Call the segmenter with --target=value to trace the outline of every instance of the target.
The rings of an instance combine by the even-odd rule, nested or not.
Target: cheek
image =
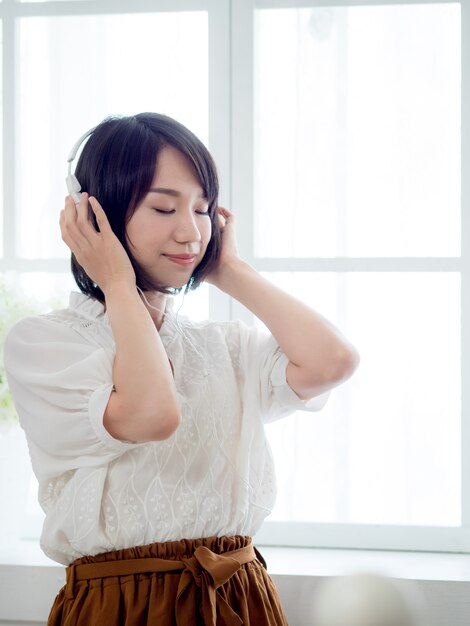
[[[141,218],[137,210],[136,210],[128,222],[126,226],[126,239],[130,248],[135,249],[139,245],[140,239],[140,235],[142,228],[140,224]]]
[[[207,246],[211,238],[212,232],[212,224],[209,218],[206,218],[206,220],[204,224],[200,226],[200,228],[201,238],[207,248]]]
[[[145,252],[147,248],[153,248],[161,244],[165,237],[164,224],[159,224],[157,229],[155,222],[151,214],[140,213],[136,212],[128,223],[126,230],[126,237],[131,249],[137,254],[140,252]]]

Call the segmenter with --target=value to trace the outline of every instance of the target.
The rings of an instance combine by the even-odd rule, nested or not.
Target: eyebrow
[[[153,192],[154,193],[158,193],[168,195],[174,197],[181,197],[181,192],[177,190],[168,188],[149,188],[149,193]],[[207,199],[203,192],[199,195],[200,198]]]

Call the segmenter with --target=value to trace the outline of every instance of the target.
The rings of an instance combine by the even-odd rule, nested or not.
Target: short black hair
[[[106,214],[112,229],[124,247],[134,268],[137,286],[143,290],[159,291],[165,293],[178,293],[182,288],[170,288],[156,284],[139,265],[133,256],[126,238],[126,226],[137,207],[151,188],[160,152],[165,146],[172,146],[181,152],[193,166],[207,200],[212,229],[211,236],[204,257],[195,269],[185,288],[185,292],[196,288],[217,264],[220,252],[220,232],[217,207],[219,186],[216,166],[207,148],[188,128],[170,117],[152,112],[146,112],[131,116],[116,116],[108,117],[96,127],[86,142],[76,166],[75,173],[83,191],[97,198]],[[103,292],[91,279],[72,253],[71,268],[75,281],[82,292],[104,303],[105,299]],[[94,221],[94,216],[90,208],[90,215]]]

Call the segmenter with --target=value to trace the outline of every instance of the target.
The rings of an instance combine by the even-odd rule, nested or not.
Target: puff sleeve
[[[17,411],[28,440],[34,469],[38,476],[43,478],[80,467],[94,467],[111,461],[134,445],[116,440],[104,428],[103,415],[113,387],[112,374],[114,355],[113,349],[85,339],[73,326],[57,322],[44,316],[25,318],[15,325],[7,336],[4,349],[5,368]]]
[[[286,369],[289,362],[288,358],[279,346],[273,336],[259,329],[247,326],[239,321],[238,326],[240,349],[240,362],[239,366],[244,373],[244,389],[245,401],[251,403],[255,402],[260,408],[264,423],[271,422],[286,416],[298,410],[311,412],[322,410],[329,396],[329,391],[308,400],[301,400],[286,381]]]

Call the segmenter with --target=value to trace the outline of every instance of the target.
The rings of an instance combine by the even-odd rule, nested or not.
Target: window
[[[276,0],[163,0],[127,2],[125,15],[105,0],[71,0],[56,2],[1,2],[3,29],[3,208],[2,271],[28,294],[63,304],[73,283],[68,272],[68,253],[58,234],[57,219],[65,191],[66,156],[77,137],[108,114],[158,110],[182,120],[208,144],[220,168],[223,203],[237,213],[240,253],[270,280],[312,305],[339,326],[360,350],[362,362],[354,378],[333,393],[326,408],[317,415],[298,414],[267,427],[277,466],[279,494],[276,509],[259,534],[259,541],[296,545],[443,550],[470,550],[465,477],[470,458],[465,380],[470,352],[467,337],[467,251],[470,247],[463,208],[470,189],[461,174],[468,153],[466,59],[460,40],[470,35],[470,12],[463,2],[404,2]],[[206,285],[184,301],[182,309],[197,317],[240,317],[253,324],[251,313]],[[85,37],[89,46],[70,46]]]
[[[287,455],[281,492],[275,516],[284,520],[436,526],[460,525],[460,276],[458,272],[417,271],[407,258],[428,257],[430,261],[460,256],[460,7],[455,4],[260,9],[256,14],[255,117],[255,196],[257,257],[279,257],[287,270],[292,260],[314,258],[368,258],[367,271],[305,272],[267,272],[267,277],[315,305],[319,300],[359,346],[362,366],[351,382],[335,394],[321,419],[297,418],[271,429],[278,456]],[[392,265],[396,258],[405,260],[400,273]],[[391,271],[384,271],[383,260],[388,259]]]
[[[209,124],[209,110],[229,110],[223,99],[227,91],[223,79],[209,89],[209,75],[215,71],[209,59],[209,42],[214,57],[223,62],[227,55],[221,38],[208,32],[220,26],[228,4],[205,2],[129,2],[127,13],[117,13],[111,3],[80,0],[60,3],[5,2],[1,9],[5,33],[3,51],[6,60],[3,85],[4,131],[3,152],[4,166],[3,206],[10,209],[3,214],[3,256],[0,266],[8,284],[36,301],[40,310],[66,306],[70,290],[76,288],[69,270],[69,251],[60,238],[58,219],[65,193],[66,157],[77,138],[109,114],[130,114],[152,109],[169,114],[183,122],[208,144],[223,166],[227,142],[216,126],[229,127],[222,114],[212,116],[216,122]],[[223,307],[228,307],[217,294],[210,296],[208,286],[202,286],[198,291],[178,300],[176,305],[183,313],[188,307],[196,319],[209,317],[209,305],[224,314]],[[36,503],[37,482],[32,477],[23,531],[28,536],[38,536],[43,515]],[[23,502],[24,492],[14,487],[12,491]]]
[[[465,270],[461,247],[461,72],[461,30],[466,24],[460,3],[299,2],[260,0],[245,15],[244,30],[255,32],[251,50],[236,49],[235,57],[244,66],[235,70],[234,83],[251,72],[251,102],[236,98],[234,122],[242,115],[250,130],[236,146],[233,176],[241,166],[250,190],[233,183],[233,192],[243,207],[246,222],[254,214],[254,224],[243,252],[267,278],[320,310],[350,337],[361,353],[361,366],[352,379],[333,393],[327,406],[318,416],[299,414],[268,427],[277,466],[279,492],[276,509],[259,534],[260,541],[296,545],[442,550],[468,547],[463,480],[465,461],[465,396],[461,397],[462,368],[465,364],[464,327]]]

